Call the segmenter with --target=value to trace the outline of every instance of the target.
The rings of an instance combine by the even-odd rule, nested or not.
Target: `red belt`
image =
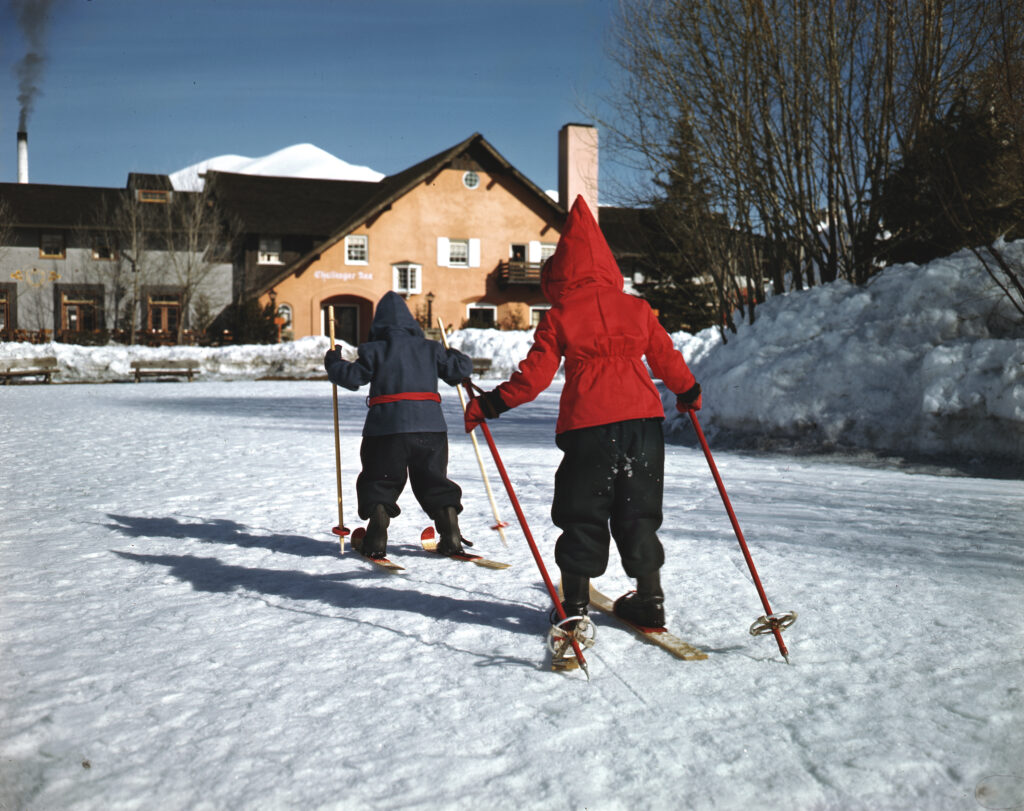
[[[440,395],[436,392],[408,392],[404,393],[381,395],[367,398],[367,405],[370,407],[377,405],[407,400],[420,401],[432,401],[441,402]]]

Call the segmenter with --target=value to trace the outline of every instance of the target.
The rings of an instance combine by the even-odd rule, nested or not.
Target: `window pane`
[[[346,253],[347,261],[352,262],[368,262],[368,237],[364,235],[350,236],[346,238]]]
[[[495,310],[491,308],[474,308],[470,307],[468,311],[468,315],[469,321],[473,324],[484,324],[493,326],[495,319]]]
[[[449,265],[468,266],[469,250],[468,240],[451,240],[449,244]]]
[[[64,254],[64,239],[62,234],[44,234],[41,236],[40,251],[43,257],[62,257]]]

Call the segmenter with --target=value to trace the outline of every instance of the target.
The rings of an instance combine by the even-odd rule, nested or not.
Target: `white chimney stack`
[[[560,129],[558,141],[559,146],[558,181],[559,202],[566,210],[570,209],[577,196],[582,195],[595,218],[599,218],[598,183],[598,130],[594,126],[582,124],[566,124]]]
[[[29,183],[28,164],[28,155],[27,132],[23,131],[18,131],[17,136],[18,164],[17,173],[18,183]]]

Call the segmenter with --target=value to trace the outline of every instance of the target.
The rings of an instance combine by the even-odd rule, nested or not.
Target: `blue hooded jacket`
[[[370,340],[358,346],[358,358],[353,362],[341,360],[327,367],[328,378],[334,383],[352,391],[369,382],[369,398],[410,393],[436,393],[438,378],[453,386],[472,374],[472,359],[456,349],[446,349],[437,341],[428,340],[401,297],[391,290],[379,300],[370,328]],[[363,430],[362,436],[376,436],[413,432],[445,432],[447,428],[439,402],[432,400],[399,400],[370,406]]]

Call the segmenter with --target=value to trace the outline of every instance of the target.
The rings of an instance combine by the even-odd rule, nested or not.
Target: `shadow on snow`
[[[113,550],[118,557],[141,564],[167,567],[171,575],[201,592],[226,593],[238,590],[297,601],[316,602],[342,609],[377,609],[392,612],[408,612],[429,618],[467,625],[476,625],[538,638],[546,627],[544,615],[530,607],[491,600],[424,593],[408,587],[393,588],[385,583],[398,576],[375,570],[354,555],[350,557],[360,569],[326,574],[314,574],[302,571],[259,568],[227,564],[217,559],[187,555],[165,555],[143,554]],[[115,523],[106,526],[132,538],[155,537],[186,539],[235,545],[244,548],[256,547],[305,557],[318,556],[337,557],[337,544],[333,541],[320,541],[296,535],[254,535],[243,526],[229,520],[215,519],[199,523],[185,523],[173,518],[150,518],[108,514]],[[417,557],[436,558],[417,546],[414,552]],[[430,565],[465,565],[439,560]],[[363,583],[368,577],[373,581],[369,589]],[[537,663],[522,661],[533,668]]]

